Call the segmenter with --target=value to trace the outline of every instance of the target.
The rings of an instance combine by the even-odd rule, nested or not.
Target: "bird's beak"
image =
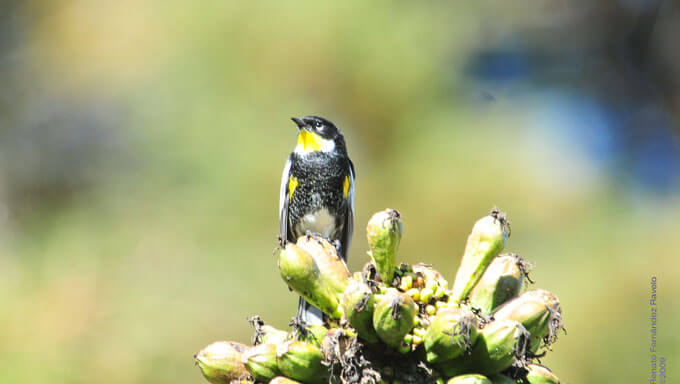
[[[304,121],[301,119],[294,117],[292,117],[291,120],[297,125],[298,129],[301,129],[306,125]]]

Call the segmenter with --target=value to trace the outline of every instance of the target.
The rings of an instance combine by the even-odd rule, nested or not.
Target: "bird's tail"
[[[323,325],[323,313],[317,308],[313,306],[301,297],[299,299],[298,313],[297,317],[307,325]]]

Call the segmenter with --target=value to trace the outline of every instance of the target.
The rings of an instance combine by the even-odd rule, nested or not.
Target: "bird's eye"
[[[323,124],[319,122],[315,122],[315,130],[319,133],[323,135],[326,129],[326,128]]]

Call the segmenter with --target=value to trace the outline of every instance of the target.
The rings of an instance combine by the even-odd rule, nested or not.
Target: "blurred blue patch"
[[[564,140],[568,140],[581,149],[583,153],[603,166],[611,165],[620,147],[615,128],[617,120],[615,114],[586,95],[563,92],[557,94],[553,97],[542,98],[544,102],[543,108],[548,109],[550,128],[558,130],[560,135]]]
[[[479,53],[473,57],[469,63],[466,71],[469,76],[488,82],[502,83],[503,82],[513,81],[528,76],[530,72],[530,63],[524,52],[517,50],[511,50],[488,51]]]
[[[670,116],[661,108],[657,106],[655,107],[642,109],[634,113],[631,120],[631,129],[628,136],[631,162],[631,174],[639,183],[659,191],[670,191],[677,187],[680,175],[680,158],[678,138],[673,135]]]
[[[678,192],[680,188],[680,141],[673,131],[673,121],[668,112],[653,94],[646,96],[641,92],[624,92],[610,88],[606,82],[599,82],[593,73],[588,73],[575,69],[571,71],[550,71],[572,57],[547,57],[503,46],[495,50],[485,50],[473,56],[468,64],[466,72],[472,83],[471,88],[505,85],[503,92],[510,103],[516,103],[518,108],[525,108],[524,113],[538,120],[537,126],[526,128],[529,135],[538,135],[538,140],[544,141],[541,145],[557,145],[577,156],[586,156],[588,163],[602,170],[602,174],[625,185],[631,182],[651,191],[662,193]],[[495,99],[499,95],[490,95],[489,99]]]

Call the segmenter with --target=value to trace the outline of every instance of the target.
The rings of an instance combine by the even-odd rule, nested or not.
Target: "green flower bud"
[[[447,384],[493,384],[488,378],[482,375],[476,374],[465,374],[467,375],[462,375],[454,377],[448,380]]]
[[[435,314],[437,312],[437,308],[433,305],[428,304],[425,309],[427,314],[431,316]]]
[[[268,325],[265,325],[261,327],[263,333],[261,340],[263,344],[278,344],[286,340],[289,335],[286,331],[280,330]]]
[[[413,277],[410,275],[405,275],[400,279],[399,288],[402,291],[407,291],[412,288],[413,281]]]
[[[445,286],[439,285],[436,289],[434,294],[434,298],[437,300],[441,299],[446,293],[446,288]]]
[[[499,373],[508,368],[516,361],[522,359],[525,353],[529,334],[520,322],[509,320],[495,320],[486,325],[479,333],[476,344],[474,346],[469,357],[467,357],[467,367],[472,369],[472,372],[478,372],[487,375],[491,375]]]
[[[462,355],[465,351],[469,351],[474,344],[477,338],[477,322],[475,316],[469,309],[460,307],[447,307],[440,310],[432,319],[429,327],[428,327],[424,336],[424,345],[427,353],[426,357],[428,362],[435,363],[453,359]]]
[[[277,361],[277,346],[274,344],[261,344],[250,348],[245,351],[242,356],[242,361],[245,365],[247,369],[256,380],[266,382],[281,374],[278,368]]]
[[[504,213],[494,209],[489,215],[477,221],[474,226],[471,233],[468,238],[461,264],[457,272],[452,293],[452,300],[459,303],[466,299],[471,291],[482,276],[488,266],[492,261],[502,250],[509,236],[509,224]]]
[[[316,345],[320,347],[322,342],[329,329],[322,325],[312,324],[314,325],[306,325],[306,334],[303,340]]]
[[[279,377],[276,377],[270,381],[269,380],[269,384],[303,384],[299,382],[282,376],[277,376]]]
[[[414,301],[419,301],[420,297],[420,290],[419,290],[415,288],[412,288],[405,292],[405,293],[411,297]]]
[[[402,354],[409,354],[407,353],[411,352],[411,343],[402,342],[399,346],[398,348],[398,352]]]
[[[519,294],[523,282],[523,278],[526,273],[525,264],[519,256],[512,254],[503,254],[494,259],[470,294],[470,303],[472,307],[481,309],[484,313],[488,314],[505,302],[515,297]]]
[[[529,384],[559,384],[560,382],[557,376],[554,375],[551,370],[544,366],[536,364],[529,364],[525,367],[528,372],[526,378]]]
[[[473,372],[466,365],[468,356],[461,356],[451,360],[444,361],[439,363],[434,363],[433,366],[442,376],[447,377],[453,377],[467,373]]]
[[[367,229],[367,235],[369,246],[369,255],[377,270],[379,275],[384,283],[389,285],[393,280],[395,265],[395,261],[403,231],[403,226],[401,221],[399,212],[392,209],[387,209],[373,215],[368,224]]]
[[[279,252],[278,264],[282,277],[291,289],[332,318],[337,319],[341,318],[341,313],[338,309],[340,299],[348,283],[350,274],[342,260],[338,258],[334,247],[324,240],[303,236],[298,239],[297,245],[290,242]]]
[[[314,344],[303,341],[287,341],[277,346],[277,364],[279,369],[284,376],[306,383],[321,383],[328,380],[329,369],[322,364],[323,358],[321,350]]]
[[[370,288],[364,283],[360,281],[352,281],[346,290],[342,299],[341,304],[345,317],[348,322],[357,332],[360,338],[370,343],[374,343],[378,341],[378,336],[373,327],[373,315],[375,303],[375,298]]]
[[[529,351],[536,353],[541,346],[549,347],[556,341],[557,335],[557,330],[562,327],[561,312],[561,307],[558,298],[553,294],[545,290],[538,289],[526,292],[497,309],[493,316],[498,320],[504,319],[513,320],[521,323],[531,335],[529,342]]]
[[[419,302],[423,304],[428,304],[432,297],[433,297],[434,293],[433,289],[429,287],[426,287],[421,290],[420,295]]]
[[[389,288],[385,294],[374,295],[376,301],[373,316],[373,326],[377,333],[380,339],[388,345],[397,348],[400,344],[404,336],[415,326],[415,319],[418,313],[418,307],[411,297],[393,288]]]
[[[212,383],[217,384],[228,384],[235,380],[247,377],[248,373],[245,366],[242,362],[242,353],[246,350],[246,346],[239,343],[223,341],[219,341],[209,345],[199,352],[195,357],[195,361],[201,370],[205,378]]]
[[[325,277],[329,279],[329,283],[337,290],[344,292],[351,275],[344,261],[339,257],[335,246],[325,239],[315,236],[305,236],[298,237],[296,244],[307,252],[313,257],[319,268],[324,274]]]
[[[424,287],[428,287],[434,290],[442,284],[445,288],[447,284],[441,273],[436,270],[430,265],[422,263],[419,263],[412,266],[411,269],[417,276],[422,276],[422,283],[418,284],[424,284]]]
[[[269,325],[265,325],[260,316],[257,315],[250,318],[249,321],[255,329],[255,333],[252,340],[253,345],[266,344],[277,344],[284,341],[288,338],[288,333],[284,331],[275,328]]]

